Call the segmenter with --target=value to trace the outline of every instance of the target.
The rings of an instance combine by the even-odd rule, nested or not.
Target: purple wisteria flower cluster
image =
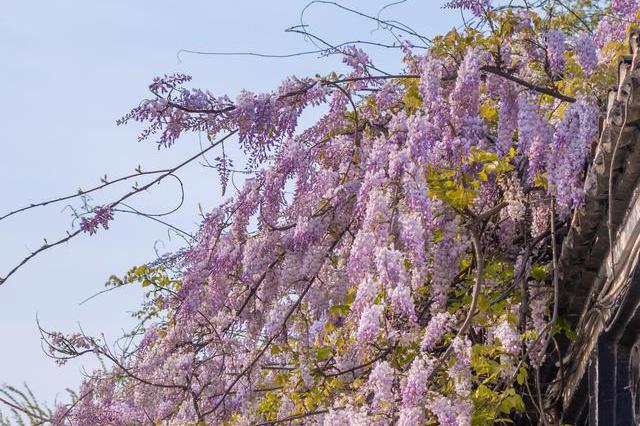
[[[91,234],[89,235],[95,234],[100,226],[105,230],[109,228],[109,223],[113,218],[112,210],[111,206],[107,205],[105,206],[98,206],[93,208],[91,212],[92,216],[88,218],[86,217],[81,218],[80,225],[80,229],[84,232]]]

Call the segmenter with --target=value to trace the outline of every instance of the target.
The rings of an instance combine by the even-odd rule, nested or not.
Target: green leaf
[[[525,367],[520,367],[520,368],[516,377],[516,380],[518,384],[522,386],[525,382],[528,376],[528,373]]]
[[[410,115],[421,109],[423,105],[423,102],[420,96],[418,82],[419,84],[419,79],[412,79],[403,81],[406,91],[404,95],[403,100],[405,108]]]
[[[350,306],[344,305],[335,305],[330,308],[328,312],[329,316],[335,317],[339,317],[346,316],[350,311]]]
[[[537,281],[543,281],[547,278],[548,274],[548,272],[547,267],[544,266],[539,264],[536,264],[532,265],[530,274],[531,278]]]
[[[323,346],[325,347],[321,347],[316,350],[316,357],[318,361],[325,361],[329,359],[333,354],[333,350],[332,348],[328,346]]]

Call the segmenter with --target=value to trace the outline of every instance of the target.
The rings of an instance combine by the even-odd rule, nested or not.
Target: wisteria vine
[[[577,0],[528,2],[499,6],[488,0],[455,0],[444,5],[469,14],[466,27],[431,39],[426,49],[415,49],[409,41],[416,31],[365,14],[394,35],[403,34],[404,71],[399,74],[383,73],[358,45],[321,46],[325,54],[342,54],[346,74],[287,79],[272,93],[239,92],[235,99],[188,87],[188,75],[170,75],[155,79],[150,86],[151,95],[118,123],[136,121],[148,125],[140,137],[170,148],[186,132],[201,132],[214,142],[234,136],[247,159],[250,174],[234,196],[208,214],[185,250],[132,269],[126,276],[109,280],[114,287],[139,283],[152,289],[137,315],[141,322],[126,349],[118,352],[98,337],[41,330],[48,353],[60,362],[90,353],[108,361],[109,366],[88,376],[71,402],[48,412],[3,397],[15,411],[59,425],[198,424],[449,425],[554,422],[540,398],[540,368],[547,362],[551,338],[557,331],[557,234],[582,202],[585,166],[597,135],[604,94],[615,76],[614,58],[622,52],[628,29],[637,20],[638,2]],[[114,202],[93,208],[70,236],[96,233],[116,218],[118,205],[138,191],[134,190]],[[321,106],[327,111],[315,124],[303,129],[297,123],[303,111]],[[222,184],[226,185],[232,165],[222,151],[216,162]],[[176,173],[177,168],[148,172],[157,181]]]

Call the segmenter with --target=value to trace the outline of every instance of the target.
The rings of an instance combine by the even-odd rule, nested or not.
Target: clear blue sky
[[[285,28],[299,23],[299,13],[307,1],[282,0],[186,1],[153,0],[137,1],[6,0],[0,15],[0,50],[3,58],[0,67],[0,195],[0,214],[17,207],[98,184],[100,175],[116,176],[130,173],[139,163],[147,170],[174,164],[199,150],[197,135],[186,136],[171,149],[158,151],[152,142],[137,143],[138,126],[117,127],[114,122],[147,95],[146,87],[154,76],[177,71],[193,75],[194,85],[233,97],[242,88],[257,91],[273,89],[287,75],[305,76],[337,69],[340,65],[336,59],[318,59],[313,56],[290,59],[267,59],[184,55],[180,63],[176,56],[178,49],[286,53],[313,48],[302,37],[283,33]],[[0,288],[0,383],[28,383],[39,397],[50,402],[66,387],[77,388],[83,366],[89,369],[96,365],[90,358],[60,368],[43,354],[36,325],[36,313],[44,327],[73,332],[81,325],[86,332],[116,337],[133,324],[128,313],[137,307],[141,296],[134,289],[108,293],[80,306],[80,301],[102,289],[109,274],[122,274],[132,265],[154,259],[154,244],[162,250],[180,247],[179,241],[169,240],[165,228],[152,222],[120,215],[108,232],[100,231],[96,237],[82,236],[69,244],[49,251],[28,265]],[[0,222],[0,276],[40,243],[44,236],[51,241],[64,234],[72,220],[62,204],[37,210]],[[308,18],[312,30],[333,42],[381,37],[375,24],[322,5],[311,7]],[[181,174],[188,189],[185,207],[170,220],[186,229],[196,230],[199,202],[208,209],[222,201],[216,175],[195,164]],[[414,1],[388,9],[382,16],[393,16],[428,36],[444,32],[460,21],[457,13],[441,9],[441,0]],[[157,210],[175,205],[175,187],[169,186],[149,193],[134,203],[138,207]],[[398,57],[388,51],[372,51],[376,63],[389,70],[399,70]],[[344,1],[343,4],[374,14],[386,3],[378,0]],[[109,197],[127,190],[126,186],[96,199],[96,203],[109,201]]]

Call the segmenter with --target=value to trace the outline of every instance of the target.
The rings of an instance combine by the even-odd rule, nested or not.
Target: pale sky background
[[[146,171],[175,164],[199,151],[197,135],[186,135],[170,149],[157,150],[153,141],[138,143],[139,125],[116,126],[115,121],[148,94],[147,85],[154,76],[178,71],[194,76],[193,85],[235,98],[239,90],[268,91],[289,75],[307,76],[342,68],[337,58],[319,59],[315,55],[288,59],[183,55],[180,63],[177,58],[178,49],[288,53],[313,49],[301,36],[285,33],[283,29],[299,23],[299,13],[308,1],[290,0],[210,0],[154,1],[2,0],[0,18],[0,215],[21,206],[96,185],[105,173],[111,178],[130,173],[139,163]],[[97,364],[90,358],[59,367],[42,353],[35,315],[46,328],[71,333],[81,327],[88,333],[115,338],[135,324],[128,314],[140,304],[140,293],[133,288],[107,293],[81,305],[80,301],[101,290],[109,274],[122,275],[130,266],[154,259],[156,241],[162,251],[181,247],[180,241],[168,240],[166,228],[146,219],[119,214],[108,232],[101,230],[95,236],[82,235],[66,245],[45,252],[0,287],[0,384],[28,383],[38,397],[50,403],[68,387],[78,389],[82,367],[90,369]],[[42,243],[43,236],[54,242],[71,226],[71,218],[63,203],[0,221],[0,275],[4,275],[19,260]],[[383,37],[374,23],[321,4],[309,8],[307,21],[313,31],[332,42]],[[222,201],[216,174],[195,164],[180,173],[187,189],[185,206],[169,220],[191,232],[198,228],[198,203],[209,209]],[[382,16],[397,18],[427,36],[443,33],[461,20],[456,12],[441,9],[442,0],[414,0],[385,10]],[[176,187],[172,183],[150,192],[131,203],[155,212],[176,205]],[[370,50],[376,64],[389,71],[399,71],[398,55],[387,50]],[[374,15],[386,2],[373,0],[341,2]],[[98,205],[129,188],[125,185],[94,199]]]

